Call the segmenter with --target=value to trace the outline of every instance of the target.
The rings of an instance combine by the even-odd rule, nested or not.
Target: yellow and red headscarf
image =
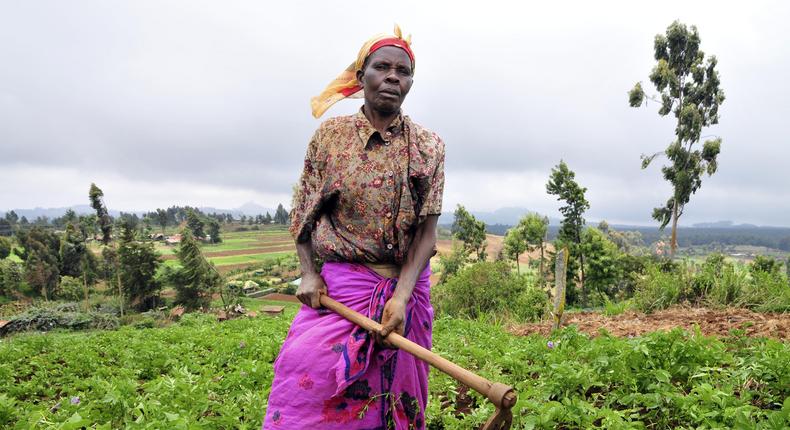
[[[406,51],[412,61],[412,71],[414,67],[414,55],[410,47],[411,41],[411,35],[404,38],[398,25],[394,27],[394,35],[382,34],[375,36],[366,42],[359,51],[356,61],[352,63],[337,77],[327,86],[321,94],[311,99],[312,115],[318,119],[324,112],[336,102],[345,98],[360,98],[364,96],[361,85],[356,78],[356,71],[361,69],[366,58],[377,50],[385,46],[396,46]]]

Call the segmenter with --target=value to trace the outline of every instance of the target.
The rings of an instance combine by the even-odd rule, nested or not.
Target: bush
[[[657,310],[664,309],[674,304],[678,303],[681,292],[681,287],[686,281],[683,271],[663,271],[659,267],[651,266],[647,270],[645,276],[638,281],[636,293],[634,297],[634,304],[636,308],[646,313],[651,313]]]
[[[13,248],[11,240],[5,237],[0,237],[0,260],[4,259],[9,256]]]
[[[8,324],[0,329],[0,336],[28,330],[34,330],[47,331],[55,329],[68,329],[72,330],[91,329],[113,329],[119,327],[119,322],[117,318],[111,315],[99,313],[86,313],[76,311],[77,305],[73,303],[68,303],[49,308],[32,308],[21,314],[11,318]]]
[[[468,256],[461,245],[455,244],[451,253],[446,255],[439,255],[439,264],[441,268],[441,273],[439,283],[443,284],[451,277],[457,273],[462,269],[468,260]]]
[[[62,276],[60,280],[60,287],[58,291],[57,298],[64,300],[75,301],[79,301],[85,298],[85,293],[82,279],[69,276]]]
[[[766,272],[758,271],[753,273],[750,281],[744,287],[741,295],[738,300],[738,305],[756,310],[762,312],[790,312],[790,288],[787,277],[780,273],[776,272]]]
[[[507,316],[522,321],[529,321],[539,319],[543,316],[547,303],[547,296],[534,286],[534,279],[514,274],[508,264],[501,262],[477,262],[461,270],[457,274],[435,288],[434,293],[434,302],[439,312],[454,316],[476,318],[482,315]]]
[[[22,265],[10,260],[2,260],[0,263],[0,296],[5,296],[10,297],[16,292],[20,292],[24,274]]]

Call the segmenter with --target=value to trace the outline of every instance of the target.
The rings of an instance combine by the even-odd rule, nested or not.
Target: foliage
[[[95,210],[100,228],[102,232],[102,241],[106,246],[111,241],[112,225],[112,220],[105,204],[103,200],[103,191],[92,182],[89,192],[89,198],[91,203],[91,207]]]
[[[35,291],[46,299],[52,297],[58,287],[60,272],[59,252],[60,248],[60,239],[56,234],[40,226],[35,226],[27,232],[21,230],[17,231],[17,237],[24,250],[22,254],[25,261],[25,280]]]
[[[197,309],[201,307],[207,307],[210,302],[212,290],[223,281],[216,270],[203,256],[198,245],[188,228],[182,232],[182,238],[177,251],[180,267],[171,272],[168,276],[169,280],[176,289],[176,302],[188,309]]]
[[[194,238],[200,239],[205,237],[204,229],[205,223],[201,219],[199,215],[192,209],[188,209],[186,213],[187,213],[187,226],[189,230]]]
[[[215,244],[223,242],[220,235],[220,226],[218,221],[214,219],[209,219],[206,221],[207,225],[207,232],[210,238],[210,243]]]
[[[444,283],[464,267],[468,261],[468,257],[464,250],[463,246],[456,243],[453,246],[452,252],[448,254],[440,254],[439,259],[439,264],[441,269],[441,273],[439,281],[440,284]]]
[[[125,295],[133,306],[140,310],[150,309],[158,304],[161,286],[155,275],[161,263],[159,255],[154,248],[153,243],[130,240],[125,232],[118,249],[118,258],[121,284]]]
[[[695,305],[700,304],[715,307],[725,307],[730,306],[743,307],[759,311],[790,312],[790,290],[787,277],[778,270],[768,271],[746,271],[725,260],[723,255],[713,254],[700,266],[689,263],[676,264],[662,268],[654,264],[648,265],[644,276],[639,279],[634,300],[635,306],[642,311],[649,312],[665,308],[676,303],[687,302]]]
[[[487,378],[514,386],[520,395],[514,410],[513,429],[598,428],[625,429],[720,428],[780,429],[790,425],[790,378],[786,364],[790,344],[769,340],[737,337],[718,339],[677,330],[628,339],[603,335],[591,339],[570,327],[551,334],[553,348],[548,348],[545,336],[518,337],[484,322],[443,317],[435,320],[432,350]],[[295,308],[290,307],[285,317],[230,320],[219,324],[210,315],[186,314],[180,323],[161,329],[122,328],[114,331],[17,335],[0,346],[0,426],[7,428],[149,428],[260,429],[272,380],[272,364],[288,331]],[[469,410],[463,415],[454,410],[463,388],[452,378],[432,369],[426,418],[428,429],[463,430],[479,427],[493,412],[493,406],[476,393],[468,392]]]
[[[86,313],[77,311],[77,304],[72,303],[50,307],[37,307],[31,308],[19,315],[12,317],[7,325],[0,329],[0,336],[25,331],[48,331],[56,329],[83,330],[88,329],[113,329],[119,327],[119,322],[116,317],[105,313],[94,312]]]
[[[76,278],[69,276],[62,276],[60,280],[60,287],[56,298],[69,301],[79,301],[85,298],[85,287],[82,280],[80,278]]]
[[[517,320],[528,321],[540,319],[543,315],[547,302],[546,294],[537,289],[531,279],[513,273],[506,262],[477,262],[460,270],[457,274],[435,288],[433,300],[439,312],[448,315],[471,318],[476,318],[482,315],[488,315],[500,318],[507,316]]]
[[[584,289],[585,268],[584,255],[581,248],[582,232],[585,222],[582,214],[591,207],[585,196],[586,188],[579,186],[575,179],[575,172],[571,171],[563,160],[558,165],[552,169],[546,188],[548,194],[557,196],[557,200],[565,201],[565,205],[559,209],[563,216],[555,247],[556,250],[566,246],[569,250],[568,280],[576,279],[576,271],[581,270],[579,279],[582,290]],[[568,298],[568,304],[573,304],[571,293]],[[569,286],[568,290],[572,290],[572,282],[568,282]],[[571,262],[578,260],[578,266]]]
[[[23,266],[9,259],[0,260],[0,296],[10,297],[21,289],[21,285],[23,281]]]
[[[777,274],[780,272],[782,263],[778,260],[774,258],[761,255],[757,255],[750,266],[750,271],[753,275],[758,272],[773,274]]]
[[[479,221],[461,205],[458,205],[454,213],[454,221],[451,229],[455,238],[463,242],[463,250],[467,256],[475,252],[477,261],[484,261],[486,258],[486,227],[484,221]]]
[[[522,229],[517,226],[508,230],[503,241],[503,253],[510,259],[515,260],[517,267],[517,271],[520,275],[520,269],[519,256],[527,250],[527,243],[524,237],[523,229]]]
[[[582,252],[585,257],[585,286],[593,291],[597,292],[602,297],[614,297],[618,286],[618,281],[622,276],[622,267],[617,263],[620,257],[620,253],[615,244],[608,239],[605,234],[595,228],[588,228],[583,232],[581,247]]]
[[[717,156],[720,152],[721,138],[706,140],[701,149],[693,149],[694,145],[700,141],[702,128],[717,124],[719,119],[718,108],[725,98],[723,92],[719,87],[720,81],[716,70],[717,60],[715,56],[709,56],[706,62],[704,52],[700,50],[700,38],[696,26],[688,27],[676,20],[667,29],[665,35],[657,34],[654,44],[654,57],[657,62],[649,78],[661,95],[661,107],[658,112],[662,117],[672,113],[676,119],[676,139],[663,151],[670,163],[662,168],[664,179],[671,183],[674,192],[665,205],[654,209],[653,216],[660,224],[662,229],[672,221],[671,251],[673,256],[677,245],[677,222],[690,198],[701,187],[702,175],[706,173],[710,176],[717,170]],[[633,107],[639,107],[646,98],[640,82],[629,92],[629,104]],[[658,154],[642,157],[642,168],[646,168]]]
[[[0,236],[0,260],[4,259],[10,255],[13,246],[13,242],[8,238]]]
[[[279,204],[275,212],[273,219],[275,223],[285,225],[289,223],[289,215],[282,205],[283,204]]]

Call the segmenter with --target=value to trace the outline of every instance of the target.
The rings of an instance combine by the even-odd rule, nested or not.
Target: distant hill
[[[51,219],[63,216],[70,209],[79,215],[84,215],[96,213],[90,205],[72,205],[72,206],[52,208],[46,208],[38,207],[30,209],[12,209],[20,218],[23,216],[32,221],[41,215]],[[242,215],[252,216],[269,214],[273,216],[276,210],[253,202],[248,202],[238,208],[232,209],[224,209],[212,207],[198,207],[199,210],[207,214],[214,213],[228,213],[237,218]],[[141,216],[147,212],[154,211],[155,208],[145,210],[123,211],[114,210],[109,207],[109,212],[111,216],[116,217],[120,215],[120,212],[133,213]]]

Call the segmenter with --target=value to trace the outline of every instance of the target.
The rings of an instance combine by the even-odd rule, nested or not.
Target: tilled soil
[[[679,306],[649,314],[629,311],[619,315],[609,317],[596,312],[565,313],[562,326],[576,325],[580,331],[594,337],[600,335],[599,330],[604,329],[613,335],[621,337],[636,336],[655,331],[668,331],[677,327],[692,331],[697,324],[704,335],[731,336],[731,330],[744,330],[746,335],[756,337],[769,337],[785,340],[790,339],[790,314],[757,313],[746,309],[731,308],[727,309],[692,308]],[[537,333],[547,336],[551,333],[551,321],[531,324],[515,325],[508,329],[513,333],[519,335],[526,335]]]

